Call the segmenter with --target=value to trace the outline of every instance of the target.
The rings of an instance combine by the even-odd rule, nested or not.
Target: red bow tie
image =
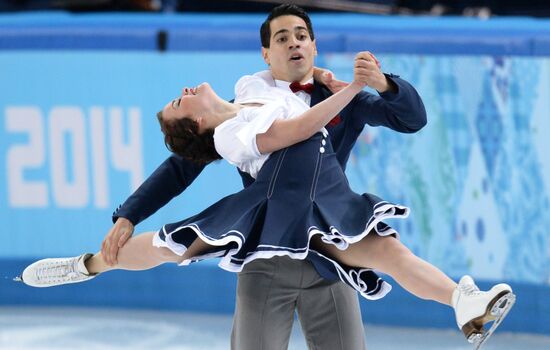
[[[314,89],[314,85],[312,83],[302,84],[298,83],[300,82],[292,82],[289,86],[289,87],[293,93],[295,93],[299,91],[303,91],[309,94],[311,94],[312,93]]]

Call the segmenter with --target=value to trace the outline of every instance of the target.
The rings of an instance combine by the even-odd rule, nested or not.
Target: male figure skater
[[[308,345],[310,349],[351,350],[365,348],[363,327],[356,292],[338,280],[333,271],[316,271],[314,257],[304,261],[294,260],[286,257],[257,260],[246,265],[238,278],[236,308],[231,343],[232,349],[244,350],[271,349],[287,349],[295,311],[298,315]],[[327,85],[336,90],[342,83],[326,76],[325,85],[313,80],[314,58],[317,52],[312,25],[308,15],[299,7],[292,5],[282,5],[273,9],[260,29],[263,56],[270,69],[258,74],[271,84],[283,89],[291,89],[308,104],[314,105],[332,94]],[[420,97],[412,86],[395,75],[387,75],[382,73],[374,56],[362,52],[372,74],[368,85],[378,91],[379,96],[362,91],[327,127],[339,161],[344,169],[352,148],[365,125],[389,127],[399,132],[411,133],[420,130],[426,123],[426,113]],[[134,227],[185,190],[202,171],[204,166],[193,164],[172,154],[113,214],[114,225],[105,238],[102,245],[102,253],[108,263],[115,263],[118,250],[133,233]],[[245,174],[241,174],[245,187],[254,180]]]

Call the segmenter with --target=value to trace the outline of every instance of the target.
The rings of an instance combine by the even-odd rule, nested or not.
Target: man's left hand
[[[369,51],[365,51],[363,52],[359,52],[356,56],[355,63],[355,67],[360,69],[364,77],[366,84],[370,87],[376,90],[380,93],[383,93],[389,90],[391,86],[388,82],[386,76],[381,72],[379,63],[375,56]]]

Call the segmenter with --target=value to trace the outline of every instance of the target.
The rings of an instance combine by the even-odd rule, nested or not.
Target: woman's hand
[[[314,67],[314,73],[313,75],[315,80],[321,83],[327,87],[333,94],[341,90],[345,87],[349,85],[349,83],[336,79],[331,71],[324,69]]]

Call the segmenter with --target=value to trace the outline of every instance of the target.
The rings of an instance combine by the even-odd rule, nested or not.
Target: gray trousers
[[[324,280],[316,271],[310,262],[297,260],[286,257],[275,257],[270,259],[258,259],[246,265],[238,277],[236,304],[231,341],[231,350],[284,350],[288,348],[290,335],[296,310],[309,350],[365,350],[364,331],[360,313],[357,293],[350,287],[343,283]]]

